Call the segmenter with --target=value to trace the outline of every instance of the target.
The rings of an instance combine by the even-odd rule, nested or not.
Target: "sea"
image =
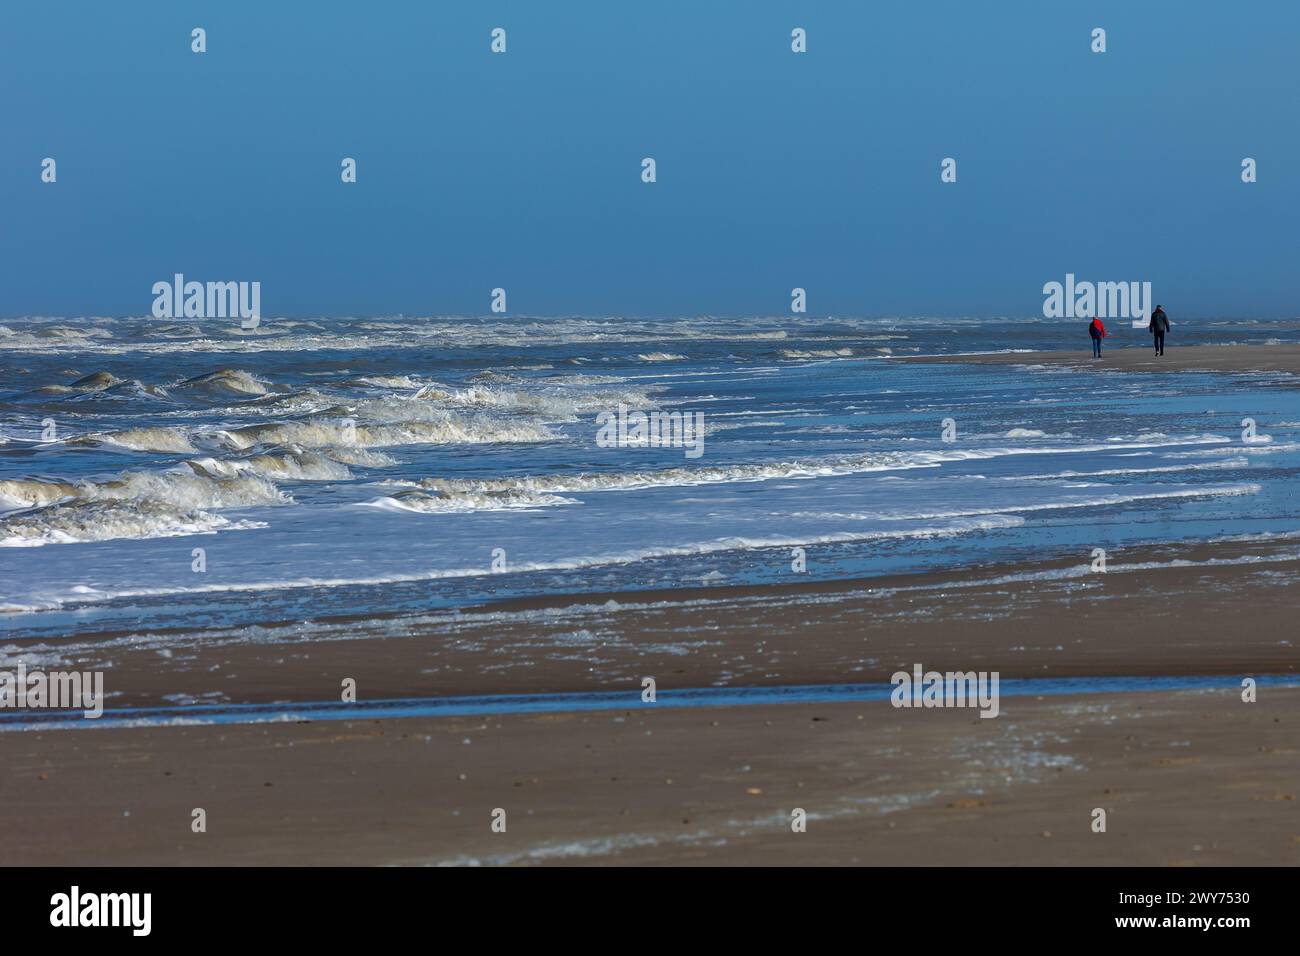
[[[1085,323],[1043,319],[764,317],[392,317],[268,319],[249,331],[235,321],[105,317],[5,319],[0,325],[0,641],[52,640],[75,634],[187,631],[467,608],[504,599],[844,580],[1072,558],[1085,570],[1101,550],[1114,569],[1141,545],[1243,539],[1275,542],[1280,555],[1299,543],[1300,391],[1291,373],[1120,372],[1091,359]],[[1179,320],[1176,314],[1167,354],[1191,345],[1300,344],[1300,321]],[[602,440],[602,421],[653,414],[703,424],[693,444]],[[1024,352],[1024,364],[910,363],[906,357]],[[1106,350],[1151,349],[1144,329],[1113,328]],[[1078,368],[1034,363],[1039,349],[1076,352]]]

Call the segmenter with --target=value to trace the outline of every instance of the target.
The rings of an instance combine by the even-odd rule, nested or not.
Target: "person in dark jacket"
[[[1156,355],[1163,356],[1165,336],[1171,324],[1162,306],[1158,304],[1151,317],[1148,328],[1154,335],[1154,346]]]
[[[1088,328],[1088,332],[1092,342],[1093,358],[1101,358],[1101,339],[1105,337],[1106,333],[1104,325],[1098,317],[1094,316]]]

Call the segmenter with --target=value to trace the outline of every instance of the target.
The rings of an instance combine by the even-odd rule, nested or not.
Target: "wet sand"
[[[1294,585],[1300,578],[1300,541],[1261,541],[1113,551],[1106,574],[1089,572],[1091,557],[854,581],[554,597],[507,602],[458,612],[261,627],[256,633],[207,631],[194,634],[82,635],[54,644],[62,669],[104,670],[109,707],[152,706],[196,700],[214,702],[339,701],[344,678],[355,680],[359,699],[638,689],[647,675],[664,688],[887,681],[893,672],[919,662],[934,667],[997,670],[1006,678],[1264,673],[1298,673],[1300,663],[1294,639]]]
[[[718,863],[723,864],[1294,864],[1300,861],[1300,829],[1295,812],[1300,689],[1260,687],[1258,703],[1243,703],[1237,690],[1004,699],[997,719],[981,719],[974,710],[896,710],[885,701],[660,711],[636,701],[642,675],[664,687],[885,681],[898,668],[997,670],[1003,677],[1222,674],[1230,687],[1246,675],[1298,673],[1292,589],[1299,568],[1285,541],[1227,543],[1112,555],[1109,573],[1055,578],[1070,561],[883,580],[531,600],[449,615],[338,622],[232,644],[209,632],[187,645],[171,635],[167,657],[146,638],[77,637],[64,647],[70,664],[109,660],[110,707],[216,692],[225,700],[338,700],[341,678],[354,677],[360,698],[627,688],[626,712],[0,733],[0,815],[9,863],[138,864]],[[1243,563],[1119,570],[1149,561],[1208,559]],[[794,806],[810,814],[806,834],[789,829]],[[1097,806],[1109,813],[1107,834],[1089,829]],[[207,812],[207,833],[190,830],[195,807]],[[489,829],[495,808],[506,810],[506,834]]]
[[[1163,356],[1155,356],[1148,340],[1140,344],[1111,347],[1104,343],[1102,358],[1093,359],[1090,344],[1086,340],[1073,350],[929,356],[895,357],[895,361],[929,364],[964,364],[1081,366],[1129,371],[1166,371],[1271,372],[1300,373],[1300,345],[1239,345],[1179,347],[1169,339]]]
[[[982,721],[969,710],[895,710],[886,703],[653,712],[651,704],[620,714],[7,734],[0,822],[6,834],[6,864],[129,864],[484,864],[1293,865],[1300,861],[1300,820],[1296,815],[1300,689],[1265,689],[1257,703],[1243,703],[1232,691],[1004,701],[1000,718]],[[807,811],[807,832],[791,831],[793,808]],[[1106,833],[1091,832],[1096,807],[1106,811]],[[206,833],[191,830],[195,808],[206,810]],[[496,809],[505,810],[505,833],[490,829]]]

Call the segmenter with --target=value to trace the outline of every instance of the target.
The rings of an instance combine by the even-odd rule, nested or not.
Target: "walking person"
[[[1153,333],[1155,353],[1158,356],[1164,356],[1165,335],[1171,324],[1162,306],[1158,304],[1151,317],[1148,328]]]
[[[1094,316],[1088,328],[1088,332],[1092,342],[1093,358],[1101,358],[1101,340],[1107,335],[1104,325],[1098,317]]]

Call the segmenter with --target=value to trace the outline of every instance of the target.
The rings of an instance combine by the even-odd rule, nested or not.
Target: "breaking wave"
[[[75,445],[92,445],[109,444],[133,451],[188,454],[197,451],[183,429],[172,426],[157,426],[94,434],[70,439],[68,443]]]
[[[353,476],[347,465],[330,456],[309,449],[291,447],[286,449],[234,459],[197,458],[188,460],[184,463],[197,474],[210,478],[228,478],[246,475],[254,475],[274,480],[318,481],[347,480]]]
[[[840,348],[838,349],[804,350],[792,349],[783,349],[779,351],[780,356],[787,359],[841,358],[852,357],[855,353],[851,348]]]
[[[415,399],[462,407],[499,410],[529,414],[556,421],[572,421],[579,412],[623,404],[640,408],[652,407],[653,403],[646,391],[641,390],[562,393],[543,393],[501,389],[478,385],[467,388],[446,388],[430,385],[422,388],[414,395]],[[410,413],[410,403],[399,399],[382,399],[379,404],[365,403],[357,410],[366,416],[382,418],[385,413],[404,417]]]
[[[74,482],[39,478],[0,481],[0,510],[9,512],[0,516],[0,547],[24,547],[121,539],[166,537],[265,526],[257,522],[235,522],[207,511],[287,503],[292,500],[266,479],[250,474],[216,478],[199,472],[170,471],[157,473],[127,472],[113,479]]]
[[[556,505],[579,504],[575,499],[519,488],[473,490],[447,485],[429,485],[438,494],[431,494],[421,490],[409,490],[362,503],[369,507],[429,514],[489,511],[524,510]]]
[[[340,419],[316,418],[304,421],[280,422],[252,425],[217,433],[230,448],[241,452],[259,444],[293,444],[308,448],[362,447],[367,448],[422,444],[449,444],[524,443],[553,441],[557,436],[543,426],[524,423],[510,423],[487,419],[464,419],[431,410],[430,420],[371,424],[351,423]]]
[[[179,382],[176,388],[223,397],[256,397],[269,394],[267,383],[248,372],[237,369],[222,369]]]
[[[244,530],[266,526],[259,522],[246,521],[234,522],[224,517],[201,511],[184,511],[156,501],[78,501],[40,511],[0,518],[0,547],[26,547],[112,540],[169,537],[209,533],[221,530]]]
[[[27,508],[79,501],[140,501],[149,500],[184,509],[243,507],[283,503],[291,500],[265,478],[250,474],[235,474],[217,477],[196,470],[191,473],[175,472],[126,472],[113,479],[74,482],[46,479],[20,479],[0,481],[0,499],[14,507]]]

